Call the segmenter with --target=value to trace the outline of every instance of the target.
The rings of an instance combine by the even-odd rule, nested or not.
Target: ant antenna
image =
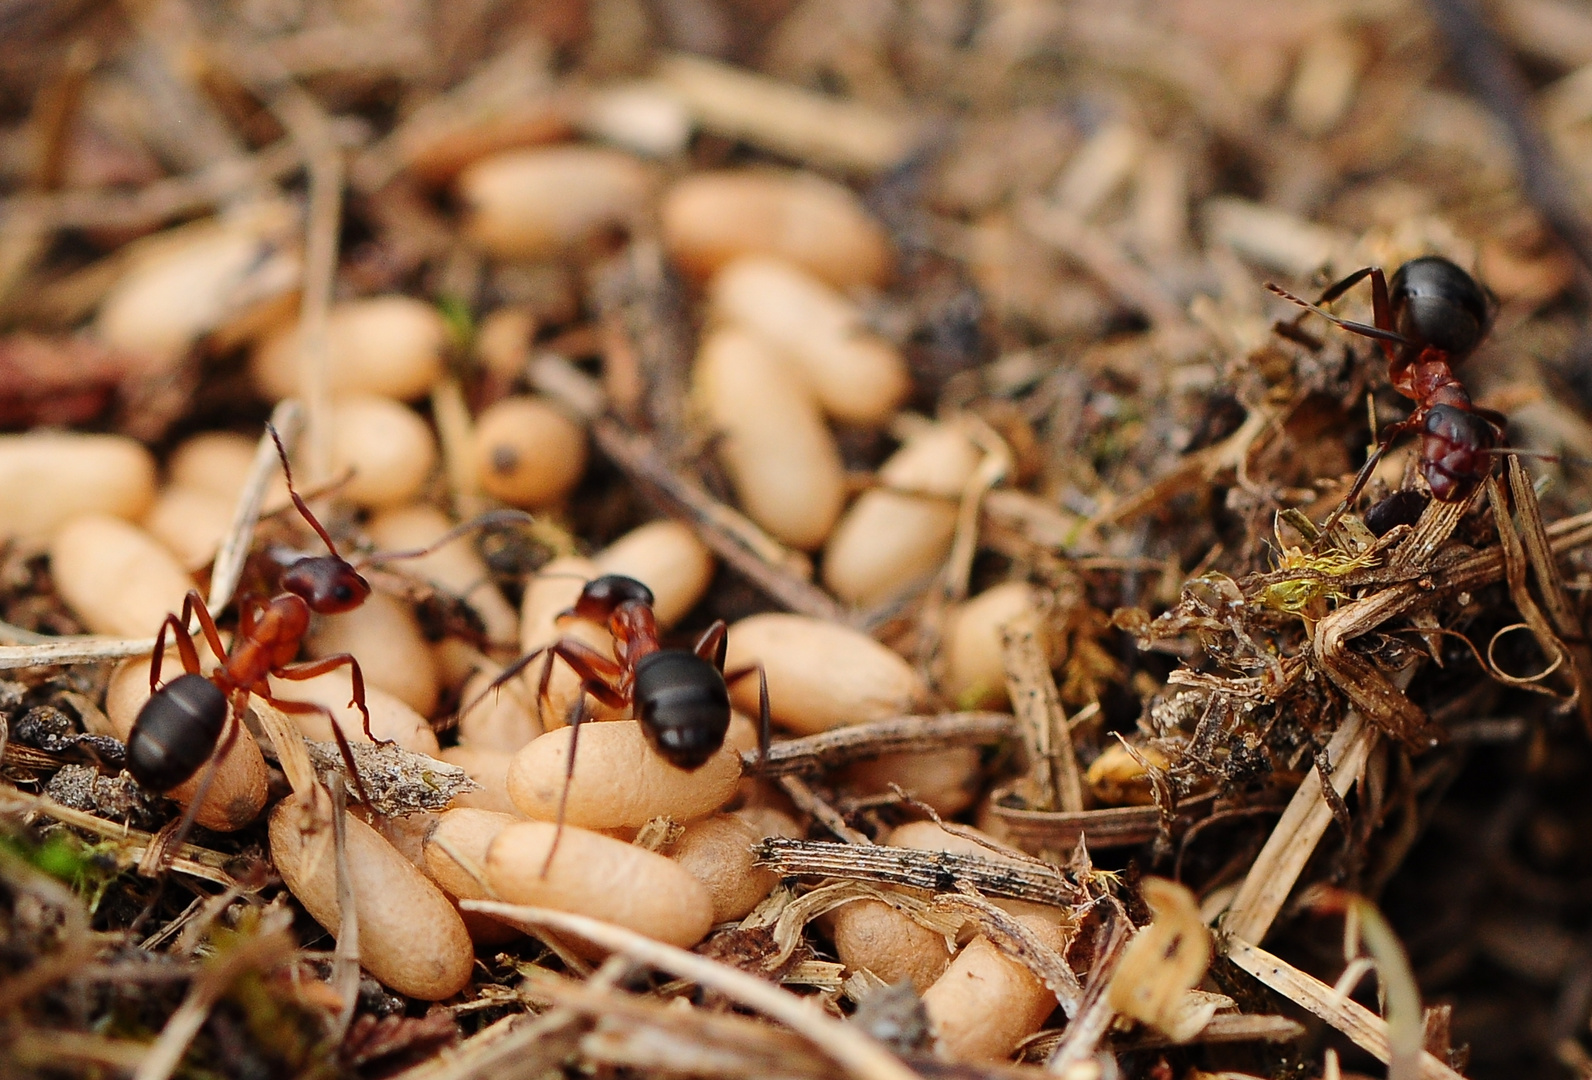
[[[1318,315],[1344,330],[1361,336],[1402,346],[1412,345],[1409,339],[1391,330],[1385,330],[1372,325],[1346,320],[1328,311],[1319,305],[1305,300],[1268,281],[1265,286],[1268,290],[1308,311]]]
[[[301,515],[324,542],[333,555],[337,554],[336,546],[328,533],[310,510],[306,503],[295,489],[287,453],[282,440],[274,425],[268,422],[265,425],[274,443],[280,459],[291,500]]]

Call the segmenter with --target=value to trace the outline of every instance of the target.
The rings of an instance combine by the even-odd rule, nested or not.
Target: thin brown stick
[[[916,752],[965,745],[985,745],[999,742],[1015,733],[1014,717],[1003,713],[973,711],[921,716],[905,716],[838,728],[815,735],[773,743],[765,761],[754,750],[743,754],[743,765],[749,770],[756,766],[764,777],[791,773],[814,774],[860,759],[905,752]]]
[[[851,845],[872,845],[872,840],[846,823],[843,817],[825,800],[812,790],[803,779],[793,774],[777,776],[775,782],[787,794],[798,809],[811,816],[832,833]]]
[[[1017,863],[978,856],[873,845],[865,846],[772,837],[754,846],[758,865],[768,867],[783,876],[830,877],[904,886],[938,892],[964,884],[987,896],[1030,901],[1065,908],[1083,899],[1082,891],[1064,873],[1037,862]]]

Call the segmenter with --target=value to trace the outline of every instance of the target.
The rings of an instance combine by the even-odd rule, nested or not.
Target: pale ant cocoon
[[[29,543],[43,543],[66,522],[82,515],[105,515],[126,520],[142,518],[155,498],[156,470],[153,456],[139,443],[126,437],[43,431],[17,435],[0,435],[0,542],[14,537]]]
[[[152,627],[159,626],[168,612],[179,609],[193,582],[174,555],[145,531],[121,519],[99,514],[79,516],[62,526],[50,544],[51,571],[60,596],[91,632],[125,638],[147,638]]]
[[[922,925],[901,911],[879,900],[861,899],[845,903],[823,917],[839,959],[851,971],[866,969],[890,985],[908,979],[919,994],[925,992],[946,969],[950,962],[951,954],[944,935]]]
[[[491,841],[486,857],[486,879],[500,899],[508,903],[547,907],[581,914],[622,926],[654,939],[687,948],[702,940],[712,925],[713,904],[709,893],[696,879],[668,858],[613,838],[565,824],[550,866],[547,861],[559,827],[539,821],[509,825]]]
[[[471,456],[478,484],[489,495],[519,509],[535,509],[558,503],[572,491],[584,474],[588,455],[586,433],[580,425],[544,399],[532,395],[503,398],[486,409],[477,420]]]
[[[887,423],[912,388],[904,360],[893,345],[866,329],[859,307],[826,283],[790,263],[762,256],[746,256],[727,264],[715,277],[710,288],[710,300],[716,320],[746,329],[768,343],[801,371],[825,413],[844,424],[876,427]]]
[[[654,817],[664,816],[685,822],[710,814],[725,804],[735,794],[741,774],[741,756],[731,748],[723,747],[701,766],[689,772],[670,764],[653,749],[636,721],[622,720],[581,725],[573,778],[568,785],[566,822],[588,828],[638,827]],[[543,735],[518,752],[508,774],[508,792],[522,815],[544,821],[555,820],[564,789],[572,730],[567,727]]]
[[[233,502],[251,475],[256,449],[256,441],[236,433],[219,431],[201,433],[186,439],[174,448],[165,465],[171,487],[205,492]]]
[[[915,435],[882,465],[878,473],[879,487],[863,492],[840,521],[825,548],[823,582],[837,597],[859,607],[880,604],[939,571],[952,547],[961,494],[980,462],[980,452],[967,435],[952,425],[936,424]]]
[[[551,256],[607,230],[628,226],[639,218],[651,196],[653,180],[652,170],[630,155],[610,149],[571,145],[504,152],[478,161],[460,173],[457,183],[458,196],[466,209],[465,234],[472,242],[493,257],[512,260],[533,260]]]
[[[334,471],[348,474],[348,481],[339,488],[339,495],[362,508],[379,509],[409,504],[420,492],[436,467],[438,456],[436,441],[428,425],[408,407],[390,398],[367,395],[351,395],[335,400],[331,406],[330,430]]]
[[[711,582],[715,568],[714,556],[688,527],[678,521],[662,520],[643,525],[620,537],[593,558],[598,573],[622,575],[641,582],[653,592],[653,610],[660,628],[671,627],[701,600]]]
[[[328,318],[326,370],[332,396],[371,395],[407,401],[424,397],[444,375],[443,357],[449,345],[449,330],[441,313],[431,305],[407,296],[391,295],[336,303]],[[256,345],[250,360],[250,371],[258,391],[272,401],[299,394],[301,339],[297,321]]]
[[[542,726],[528,699],[535,693],[523,680],[516,679],[496,688],[489,688],[502,669],[496,665],[489,665],[478,670],[463,686],[461,700],[466,704],[458,719],[460,743],[473,749],[493,750],[511,755],[542,734]]]
[[[94,326],[95,336],[113,348],[150,356],[166,367],[176,364],[200,338],[215,331],[236,328],[235,339],[277,308],[300,284],[301,266],[296,246],[297,216],[286,203],[253,204],[240,213],[170,229],[132,244],[119,255],[124,270],[101,303]]]
[[[454,900],[489,900],[497,898],[488,892],[485,882],[486,851],[491,841],[507,826],[523,819],[515,815],[468,808],[454,808],[439,815],[424,842],[422,870]],[[522,930],[481,913],[460,912],[467,930],[476,945],[502,944],[524,935]]]
[[[1023,963],[1005,954],[982,934],[963,948],[940,977],[923,993],[923,1003],[943,1057],[956,1062],[1005,1061],[1022,1040],[1037,1031],[1059,1004],[1054,993]],[[1017,917],[1043,943],[1064,955],[1068,944],[1068,933],[1051,920],[1029,916]]]
[[[754,866],[755,855],[754,846],[762,837],[749,823],[736,815],[718,814],[688,824],[679,839],[669,851],[669,856],[706,888],[712,900],[714,924],[738,920],[752,911],[772,890],[779,878],[772,871]]]
[[[372,828],[349,813],[344,815],[345,847],[350,886],[358,917],[361,964],[370,974],[398,993],[424,1000],[441,1000],[462,991],[469,983],[475,953],[461,918],[442,891]],[[334,935],[340,923],[335,845],[329,804],[314,810],[296,793],[281,801],[271,814],[269,835],[272,862],[290,891],[321,926]]]
[[[1025,582],[1011,581],[995,586],[957,606],[949,615],[944,636],[945,667],[942,682],[942,692],[961,709],[985,709],[1004,708],[1008,701],[1003,655],[1002,632],[1005,627],[1038,607],[1038,591]]]
[[[938,814],[949,817],[960,813],[974,803],[981,788],[978,749],[971,747],[950,747],[942,749],[888,754],[853,764],[844,775],[859,795],[886,794],[894,784],[911,797],[931,807]]]
[[[182,486],[168,486],[159,495],[142,521],[143,527],[174,555],[186,571],[199,571],[213,560],[221,542],[230,530],[234,511],[234,500],[204,490]]]
[[[814,734],[834,727],[910,714],[925,703],[929,692],[921,677],[903,658],[869,636],[845,626],[802,615],[771,613],[750,616],[729,627],[726,670],[735,670],[761,662],[767,673],[773,722],[800,734]],[[756,714],[758,707],[757,680],[743,678],[730,687],[733,704],[745,713]]]
[[[443,748],[439,753],[439,759],[464,769],[469,778],[479,785],[481,789],[458,793],[453,800],[452,807],[484,810],[520,816],[507,792],[507,776],[514,754],[494,749],[459,745]]]
[[[319,658],[347,652],[358,660],[367,686],[392,694],[422,716],[429,716],[436,706],[438,695],[438,677],[432,651],[412,610],[405,602],[375,591],[357,609],[319,618],[306,642],[308,655]]]
[[[678,181],[664,194],[659,210],[664,242],[677,264],[690,275],[707,278],[740,255],[763,254],[787,260],[840,289],[881,285],[892,272],[893,256],[884,229],[865,212],[859,199],[846,187],[806,172],[756,171],[697,172]]]
[[[269,771],[257,742],[249,731],[239,728],[221,756],[204,765],[190,778],[165,793],[165,797],[173,799],[186,808],[194,800],[207,770],[214,766],[214,777],[194,821],[203,827],[223,832],[240,829],[255,821],[267,802]],[[131,734],[138,714],[150,697],[149,678],[151,660],[147,657],[132,657],[116,665],[107,688],[105,711],[115,737],[126,743]],[[168,681],[182,674],[182,664],[175,649],[167,651],[162,664],[163,679]],[[217,663],[200,642],[202,667],[208,673]],[[225,733],[216,746],[220,753],[226,738]]]
[[[700,348],[694,371],[694,395],[708,429],[718,437],[717,449],[743,510],[755,521],[781,541],[807,551],[821,546],[839,516],[845,496],[845,474],[839,451],[807,384],[790,364],[746,331],[725,327],[710,334]]]
[[[348,742],[367,742],[360,712],[351,703],[351,681],[347,670],[339,669],[304,680],[271,679],[273,696],[290,701],[312,702],[329,710]],[[395,742],[404,749],[434,757],[440,752],[435,733],[425,718],[401,700],[378,687],[366,685],[366,702],[371,718],[370,730],[376,740]],[[318,741],[332,741],[331,722],[324,713],[318,711],[290,714],[306,738]]]

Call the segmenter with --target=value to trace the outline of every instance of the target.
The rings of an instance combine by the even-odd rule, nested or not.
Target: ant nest
[[[485,4],[443,23],[309,0],[299,5],[141,5],[18,23],[0,83],[12,110],[2,288],[12,328],[0,345],[0,987],[5,1075],[329,1074],[463,1080],[499,1070],[864,1079],[1050,1074],[1091,1080],[1364,1072],[1368,1053],[1397,1077],[1479,1075],[1591,1069],[1575,904],[1592,714],[1587,493],[1569,450],[1587,442],[1583,372],[1545,361],[1581,335],[1572,264],[1501,161],[1485,125],[1460,123],[1435,29],[1396,10],[1280,21],[1260,0],[1194,0],[1121,18],[1093,5],[886,5],[860,21],[824,4]],[[1565,94],[1592,23],[1562,4],[1553,44],[1507,1],[1510,46],[1530,55],[1550,133],[1518,146],[1575,141]],[[1553,1056],[1512,1048],[1523,1030],[1555,1030]]]

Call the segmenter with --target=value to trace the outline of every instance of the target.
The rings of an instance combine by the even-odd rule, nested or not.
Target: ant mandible
[[[223,644],[215,620],[197,589],[188,591],[180,616],[168,613],[157,634],[150,672],[151,696],[137,716],[127,744],[127,769],[141,785],[156,792],[167,792],[192,777],[216,749],[230,716],[234,722],[222,752],[229,748],[250,695],[256,695],[286,713],[328,713],[323,705],[278,699],[269,692],[268,676],[301,681],[346,666],[351,671],[352,701],[362,715],[365,735],[374,742],[359,661],[347,653],[295,663],[313,614],[338,614],[358,608],[370,594],[370,585],[337,551],[332,539],[294,488],[285,448],[274,427],[267,426],[280,458],[293,506],[327,546],[329,554],[298,559],[281,576],[282,593],[267,600],[247,598],[241,603],[240,624],[230,654]],[[187,626],[196,614],[207,645],[223,662],[210,676],[202,676],[198,652]],[[161,687],[160,677],[168,629],[172,634],[186,673]],[[368,802],[345,737],[334,720],[332,730],[361,799]]]
[[[1492,457],[1503,444],[1507,423],[1501,414],[1477,407],[1452,370],[1480,344],[1491,323],[1492,305],[1486,292],[1465,270],[1441,256],[1423,256],[1402,264],[1388,283],[1380,267],[1362,268],[1327,289],[1314,305],[1268,282],[1267,289],[1350,332],[1378,341],[1384,353],[1393,389],[1416,404],[1409,417],[1391,426],[1357,475],[1349,491],[1324,526],[1330,528],[1362,490],[1377,462],[1401,434],[1417,430],[1421,435],[1419,469],[1437,501],[1454,503],[1466,500],[1489,475]],[[1344,320],[1320,307],[1335,299],[1369,275],[1371,282],[1375,326]]]
[[[766,674],[761,663],[725,674],[726,623],[716,619],[688,650],[661,647],[650,588],[637,580],[621,575],[602,575],[585,584],[573,607],[558,616],[579,618],[607,627],[615,640],[615,657],[609,657],[578,639],[562,637],[517,659],[494,679],[482,696],[514,678],[539,656],[546,655],[538,684],[538,703],[547,704],[554,657],[564,660],[582,680],[582,693],[577,697],[569,719],[571,733],[564,785],[556,817],[558,830],[543,867],[543,877],[551,863],[563,827],[580,725],[585,721],[585,694],[614,709],[631,708],[648,742],[662,758],[684,771],[699,769],[722,748],[731,717],[728,685],[755,672],[759,678],[759,761],[765,760],[770,742],[770,706]]]

